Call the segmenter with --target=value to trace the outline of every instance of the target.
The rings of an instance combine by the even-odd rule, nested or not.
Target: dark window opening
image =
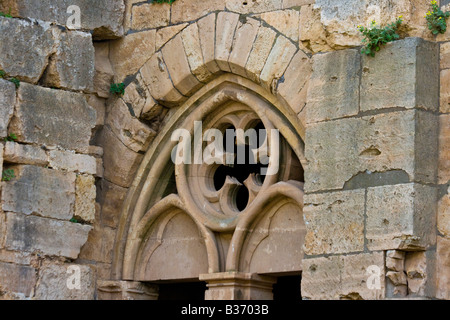
[[[300,275],[296,276],[286,276],[278,277],[277,282],[273,287],[273,297],[275,301],[301,301],[301,288],[300,290],[301,283],[301,276]]]
[[[188,282],[184,283],[167,283],[159,284],[159,300],[181,300],[204,301],[205,299],[205,292],[207,288],[205,282]]]

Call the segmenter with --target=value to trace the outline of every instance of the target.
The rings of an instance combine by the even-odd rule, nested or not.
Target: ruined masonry
[[[429,0],[210,0],[206,1],[176,0],[173,4],[136,0],[0,0],[0,169],[2,173],[0,217],[0,300],[18,299],[155,300],[192,298],[212,300],[293,299],[450,299],[450,32],[433,36],[424,17],[429,8]],[[202,121],[202,129],[275,129],[280,133],[279,148],[268,153],[270,170],[277,155],[280,162],[275,174],[263,175],[247,163],[227,166],[207,162],[189,164],[170,161],[177,143],[172,137],[180,128],[193,135],[197,121]],[[390,23],[402,15],[401,39],[386,45],[373,57],[361,54],[361,34],[356,27],[375,20],[382,25]],[[110,93],[110,85],[124,83],[124,94]],[[80,287],[74,291],[69,278],[78,277]],[[258,147],[273,145],[272,133]],[[247,143],[236,138],[236,147]],[[441,9],[450,10],[446,0]],[[259,158],[257,169],[265,167]]]

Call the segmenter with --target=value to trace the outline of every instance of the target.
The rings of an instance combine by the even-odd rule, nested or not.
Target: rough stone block
[[[306,143],[305,155],[309,162],[305,175],[305,191],[310,192],[321,190],[340,189],[357,181],[366,179],[367,184],[373,183],[390,184],[390,176],[394,174],[405,177],[398,177],[394,183],[414,181],[429,183],[435,183],[436,176],[437,150],[437,116],[421,111],[408,110],[358,118],[342,119],[308,125],[306,132]],[[380,181],[373,178],[372,174],[380,174]]]
[[[184,24],[180,24],[161,28],[156,31],[156,40],[155,51],[158,51],[162,47],[176,35],[179,33],[189,25],[188,23],[182,23]],[[195,22],[194,24],[191,25],[195,25]]]
[[[225,10],[225,2],[221,0],[198,1],[194,0],[177,0],[172,4],[171,13],[171,23],[173,24],[182,22],[187,21],[192,21],[196,20],[205,15],[213,11]]]
[[[435,43],[425,41],[419,38],[407,38],[407,39],[396,41],[387,45],[373,58],[369,56],[363,56],[363,69],[361,83],[361,110],[365,111],[377,109],[401,107],[408,108],[414,108],[418,107],[433,111],[437,111],[439,103],[439,45]]]
[[[95,71],[93,89],[96,94],[101,98],[108,98],[110,95],[110,86],[113,81],[114,75],[114,71],[112,65],[110,61],[110,42],[94,42],[95,54]]]
[[[81,250],[80,255],[80,259],[95,261],[106,263],[111,263],[116,233],[114,229],[107,227],[96,225],[90,233],[87,241]]]
[[[439,184],[443,184],[447,183],[450,179],[450,114],[446,115],[439,115],[439,121],[440,125],[439,126],[439,158],[438,181]]]
[[[243,14],[252,13],[257,13],[269,11],[277,10],[282,8],[282,0],[265,0],[253,1],[231,0],[227,0],[226,3],[226,8],[227,10]]]
[[[15,101],[16,101],[16,89],[14,84],[6,80],[0,79],[0,137],[6,137],[8,133],[7,132],[8,125],[11,118],[13,114]]]
[[[34,287],[36,283],[36,270],[30,266],[26,266],[8,263],[0,262],[0,291],[4,291],[23,295],[26,297],[30,297],[34,291]],[[0,298],[2,294],[0,293]]]
[[[143,3],[145,4],[134,5],[132,8],[132,29],[136,30],[151,29],[166,26],[170,23],[170,14],[171,8],[170,4],[166,3]]]
[[[42,144],[50,146],[58,145],[65,149],[74,150],[82,153],[87,151],[91,135],[91,129],[95,126],[96,120],[96,113],[94,109],[87,104],[85,97],[81,94],[58,90],[47,89],[23,83],[20,87],[18,97],[18,101],[15,115],[12,120],[10,126],[10,130],[16,134],[19,142]]]
[[[303,212],[307,231],[304,248],[305,254],[310,255],[342,253],[364,251],[364,212],[365,190],[352,190],[332,193],[305,195]]]
[[[197,22],[199,30],[199,34],[202,50],[204,62],[209,71],[214,74],[220,71],[220,69],[215,60],[215,43],[216,19],[216,15],[217,14],[213,13],[201,19]]]
[[[35,23],[17,19],[13,19],[0,17],[0,42],[2,45],[0,48],[0,70],[4,70],[9,76],[18,78],[27,82],[36,83],[40,78],[47,66],[48,59],[54,48],[54,44],[55,40],[53,30],[48,23],[39,22]]]
[[[80,91],[93,91],[93,82],[95,71],[95,57],[91,34],[83,32],[70,31],[72,32],[61,32],[58,37],[57,46],[54,55],[51,56],[48,66],[42,78],[41,82],[48,87],[52,87]]]
[[[5,212],[9,211],[28,215],[32,214],[65,220],[71,219],[74,213],[75,191],[75,174],[71,173],[66,173],[34,166],[14,166],[9,168],[14,170],[15,178],[8,182],[3,182],[2,193],[2,207]]]
[[[155,51],[156,31],[154,30],[132,33],[121,39],[117,40],[111,42],[110,53],[109,57],[114,70],[115,82],[122,82],[127,76],[135,74],[149,59],[153,55]]]
[[[91,223],[95,222],[96,205],[96,193],[95,178],[90,175],[78,175],[76,179],[76,184],[75,188],[76,192],[74,213],[74,217],[83,221]]]
[[[437,226],[440,233],[447,237],[450,237],[450,187],[449,187],[446,194],[440,199],[438,203],[438,207]]]
[[[38,146],[32,145],[26,145],[8,141],[5,145],[4,156],[5,160],[11,163],[32,165],[45,166],[48,164],[48,158],[47,154],[44,149]]]
[[[13,250],[31,252],[39,251],[46,255],[54,255],[75,259],[79,256],[80,249],[85,242],[92,227],[75,223],[38,217],[39,216],[27,216],[20,214],[10,213],[6,213],[6,234],[5,247],[9,250]]]
[[[450,239],[438,236],[437,239],[437,259],[436,266],[437,264],[436,273],[437,290],[436,297],[439,299],[450,299]]]
[[[307,122],[312,123],[355,115],[359,113],[360,63],[361,56],[358,50],[349,49],[323,54],[315,55],[312,59],[313,67],[313,71],[309,85],[308,93],[307,112]]]
[[[412,183],[396,185],[368,188],[367,199],[367,211],[366,234],[368,241],[368,249],[375,250],[412,249],[423,249],[435,244],[436,237],[434,232],[436,224],[436,208],[437,192],[434,187],[419,184]]]
[[[63,170],[71,172],[83,173],[92,174],[96,174],[97,168],[96,159],[89,155],[80,154],[76,154],[73,152],[68,151],[50,150],[49,153],[49,166],[54,169]]]
[[[299,11],[293,10],[282,10],[276,11],[261,13],[258,17],[265,21],[269,25],[277,30],[285,36],[295,42],[299,41],[299,18],[300,16]]]
[[[408,297],[426,297],[431,298],[435,296],[435,281],[441,274],[436,274],[436,253],[434,249],[433,250],[418,252],[407,252],[405,259],[405,272],[407,277],[408,293]]]
[[[283,0],[283,8],[289,8],[298,6],[302,6],[312,4],[314,4],[315,0]]]
[[[450,69],[446,69],[441,71],[440,76],[440,112],[443,113],[450,113]]]
[[[109,182],[106,180],[102,180],[98,191],[100,195],[101,203],[101,223],[106,226],[113,228],[117,228],[120,219],[121,209],[127,193],[128,189],[121,187]]]
[[[95,273],[93,269],[87,265],[65,264],[55,264],[48,262],[40,269],[38,285],[37,284],[35,298],[39,300],[94,300],[95,288]]]
[[[70,6],[75,5],[80,8],[81,17],[80,21],[81,25],[81,29],[85,29],[93,31],[93,35],[96,40],[117,38],[123,35],[123,19],[125,8],[123,0],[98,0],[94,1],[85,0],[4,0],[0,5],[0,11],[7,12],[11,8],[13,16],[25,18],[29,18],[52,22],[65,26],[75,23],[70,19],[74,12],[68,10]]]
[[[230,65],[229,67],[228,61],[232,47],[234,34],[239,21],[239,15],[233,13],[227,12],[221,12],[217,15],[216,30],[215,53],[215,59],[220,69],[227,72],[231,72]]]
[[[380,252],[364,253],[354,255],[322,257],[303,260],[302,287],[302,299],[323,300],[333,300],[337,299],[350,300],[359,300],[384,299],[384,293],[385,284],[384,275],[384,254]],[[376,282],[369,285],[375,285],[373,289],[369,289],[368,282],[377,279],[369,279],[373,275],[368,268],[372,266],[379,268],[379,289],[376,288]]]
[[[248,77],[254,81],[258,82],[260,81],[259,77],[265,65],[267,59],[274,45],[275,41],[277,35],[275,31],[269,28],[265,27],[260,27],[254,43],[253,48],[247,61],[246,68]]]
[[[450,42],[440,43],[440,68],[443,69],[449,69],[450,67]]]
[[[3,157],[4,149],[3,145],[0,145],[0,174],[4,175],[3,174]],[[1,190],[1,184],[0,186],[0,192]]]

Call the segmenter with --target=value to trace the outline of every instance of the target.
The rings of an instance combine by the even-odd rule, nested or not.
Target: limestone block
[[[307,115],[307,122],[311,123],[355,115],[359,113],[360,76],[361,56],[358,50],[342,50],[340,51],[316,55],[312,58],[313,70],[308,90]]]
[[[47,262],[41,267],[39,274],[39,280],[36,289],[35,298],[39,300],[94,300],[95,288],[95,274],[94,269],[86,265],[66,264],[56,264],[51,262]]]
[[[87,241],[81,250],[80,255],[80,259],[102,262],[107,263],[111,263],[112,259],[112,255],[114,246],[115,236],[115,230],[105,226],[95,225],[94,229],[90,233]]]
[[[121,39],[112,41],[110,45],[110,60],[114,70],[115,80],[116,83],[122,82],[127,76],[135,74],[155,52],[156,31],[153,30],[138,32],[129,34]]]
[[[436,297],[439,299],[450,299],[450,239],[438,236],[437,239],[437,266],[436,271],[437,292]]]
[[[438,182],[439,184],[443,184],[450,180],[450,113],[445,115],[440,115],[439,118],[440,125],[439,126],[440,130],[439,135],[439,159]]]
[[[306,54],[301,50],[299,50],[294,57],[288,67],[284,75],[284,81],[278,83],[278,93],[291,107],[295,113],[301,112],[305,106],[307,101],[307,94],[309,86],[309,80],[312,72],[312,68],[310,60]]]
[[[225,8],[225,1],[219,0],[200,1],[192,0],[177,0],[172,4],[171,13],[171,23],[173,24],[182,22],[187,21],[191,21],[196,20],[205,15],[213,11],[223,11]]]
[[[226,3],[226,8],[227,10],[243,14],[252,13],[257,13],[277,10],[282,8],[282,0],[265,0],[253,1],[231,0],[227,0]]]
[[[10,293],[21,294],[26,297],[30,297],[33,293],[36,282],[36,271],[33,267],[15,264],[0,262],[0,298],[2,294],[1,291],[12,292]]]
[[[81,16],[80,23],[81,30],[92,30],[94,39],[98,40],[115,38],[123,36],[123,18],[125,9],[124,0],[97,0],[95,1],[85,0],[7,0],[0,3],[0,11],[7,12],[11,8],[13,16],[53,22],[60,25],[66,26],[74,23],[73,19],[71,19],[75,12],[68,10],[70,6],[74,5],[79,7]]]
[[[440,233],[447,237],[450,237],[450,187],[449,187],[446,194],[440,199],[438,203],[438,207],[437,226]]]
[[[384,256],[383,252],[375,252],[371,253],[364,253],[353,255],[324,257],[308,259],[303,259],[302,288],[302,299],[323,300],[333,300],[337,299],[350,300],[362,300],[383,299],[385,290],[384,267]],[[371,279],[374,273],[370,272],[370,268],[376,268],[380,271],[378,279]],[[378,290],[376,280],[380,280]],[[369,289],[369,280],[373,286]],[[370,281],[375,280],[375,282]]]
[[[254,19],[247,18],[245,23],[239,21],[236,31],[232,47],[232,51],[229,58],[229,65],[233,73],[246,77],[246,73],[245,68],[247,61],[251,51],[259,29],[260,27],[260,22]]]
[[[307,233],[305,239],[305,254],[310,255],[344,253],[362,251],[364,250],[364,208],[365,190],[352,190],[348,191],[320,194],[313,194],[305,195],[304,202],[304,216]]]
[[[215,60],[215,49],[216,15],[217,14],[213,13],[201,19],[197,22],[199,30],[199,35],[203,54],[204,62],[209,71],[214,74],[220,71],[220,69],[217,64]]]
[[[68,151],[50,150],[49,153],[49,166],[54,169],[62,170],[66,170],[70,172],[85,173],[92,174],[96,174],[96,162],[95,158],[89,155],[77,154],[73,152]]]
[[[4,149],[3,145],[0,145],[0,174],[4,175],[3,174],[3,157]],[[0,185],[0,189],[1,191],[1,187]]]
[[[198,27],[197,23],[193,23],[183,30],[181,34],[182,39],[185,52],[189,63],[190,69],[197,79],[201,82],[207,83],[212,77],[212,73],[208,69],[204,62]]]
[[[319,8],[316,8],[312,5],[306,5],[301,8],[300,13],[300,17],[299,40],[302,45],[310,51],[315,53],[320,52],[332,51],[333,50],[328,42],[327,35],[325,28],[322,24],[320,15],[321,11]]]
[[[84,32],[70,31],[72,32],[62,32],[59,34],[55,53],[50,59],[49,64],[42,79],[42,83],[48,87],[52,87],[80,91],[92,91],[95,71],[95,54],[91,34]]]
[[[289,8],[298,6],[302,6],[312,4],[316,1],[314,0],[283,0],[283,8]]]
[[[114,134],[122,143],[135,152],[144,151],[144,153],[157,133],[136,118],[132,117],[128,109],[122,99],[118,99],[112,108],[106,120],[106,123]]]
[[[450,42],[440,43],[440,69],[449,69],[450,67]]]
[[[421,108],[433,111],[437,111],[439,103],[439,47],[436,43],[425,41],[419,38],[407,38],[403,40],[396,41],[385,46],[374,58],[364,55],[362,61],[363,70],[361,81],[361,110],[365,111],[377,109],[401,107],[408,108]]]
[[[86,96],[86,99],[90,107],[91,106],[96,112],[96,120],[95,127],[99,127],[103,126],[105,121],[106,105],[106,100],[97,96],[93,94],[91,94]]]
[[[48,89],[23,83],[19,89],[17,106],[15,115],[12,120],[10,126],[10,130],[16,134],[19,142],[34,143],[48,145],[58,145],[65,149],[74,150],[82,153],[87,151],[91,135],[91,129],[95,126],[96,120],[96,111],[88,105],[85,98],[82,94],[58,90]]]
[[[13,114],[15,101],[16,101],[16,89],[14,84],[6,80],[0,79],[0,137],[6,137],[8,134],[7,130],[9,122]]]
[[[33,83],[37,83],[47,66],[49,56],[54,50],[55,37],[50,24],[41,22],[34,23],[23,20],[6,18],[0,17],[0,42],[2,45],[0,48],[0,69],[6,72],[9,76],[18,78],[21,80]]]
[[[74,213],[75,193],[75,174],[71,173],[66,173],[34,166],[13,166],[9,168],[14,170],[15,179],[7,182],[2,182],[2,208],[4,212],[9,211],[28,215],[35,214],[45,217],[49,217],[63,220],[67,220],[71,219]]]
[[[435,225],[437,190],[433,187],[413,183],[368,188],[367,199],[367,209],[366,236],[368,240],[368,248],[372,250],[381,250],[427,248],[427,247],[435,244]]]
[[[183,49],[183,42],[180,33],[162,48],[162,52],[164,60],[168,69],[170,76],[174,85],[179,91],[182,95],[187,96],[191,95],[201,87],[201,84],[195,77],[191,72],[188,60],[185,53],[182,49]]]
[[[436,253],[433,249],[429,251],[415,252],[407,252],[405,262],[405,272],[407,277],[408,291],[410,297],[435,297],[435,278],[440,277],[440,274],[436,274]]]
[[[76,184],[75,188],[76,192],[75,197],[75,201],[74,216],[77,220],[81,220],[92,224],[95,220],[96,206],[95,208],[96,200],[96,193],[95,178],[90,175],[78,175],[76,179]]]
[[[440,112],[443,113],[450,113],[450,69],[445,69],[440,72]]]
[[[297,50],[294,44],[285,37],[283,36],[279,36],[276,41],[268,57],[260,76],[261,84],[267,89],[274,93],[279,81],[283,75]]]
[[[233,42],[233,38],[239,19],[239,15],[233,13],[225,12],[221,12],[217,15],[216,30],[215,53],[215,58],[218,65],[220,69],[227,72],[231,72],[230,65],[229,67],[228,61],[232,47]]]
[[[188,26],[188,23],[182,23],[184,24],[180,24],[161,28],[156,31],[156,38],[155,51],[157,51],[176,35],[179,33]]]
[[[108,98],[110,95],[110,86],[113,82],[114,75],[114,71],[109,57],[110,53],[110,42],[94,42],[95,54],[95,64],[94,87],[94,91],[99,97],[104,98]]]
[[[166,26],[170,23],[170,12],[171,6],[167,3],[145,3],[141,4],[132,6],[132,29],[136,30],[151,29]]]
[[[16,143],[12,141],[9,141],[5,143],[4,158],[7,162],[21,164],[33,165],[44,166],[48,165],[48,158],[47,154],[44,149],[38,146],[32,145],[27,145]]]
[[[285,36],[293,41],[297,42],[299,39],[299,19],[300,15],[299,11],[293,10],[282,10],[278,11],[267,12],[257,15],[269,25],[276,29]]]
[[[79,256],[80,249],[85,242],[92,227],[76,223],[33,216],[27,216],[20,214],[10,213],[6,213],[6,234],[5,247],[9,250],[13,250],[31,252],[39,251],[46,255],[54,255],[75,259]]]
[[[126,196],[128,189],[121,187],[109,182],[106,180],[102,180],[98,191],[100,196],[101,206],[101,222],[102,224],[111,228],[117,228],[119,222],[121,211],[122,206]]]
[[[158,300],[158,286],[156,285],[147,284],[142,282],[122,281],[108,281],[100,280],[97,282],[98,292],[98,300]]]
[[[435,183],[437,162],[437,133],[436,116],[427,112],[410,110],[355,118],[342,119],[308,125],[306,132],[306,143],[305,155],[309,162],[305,175],[305,190],[309,192],[323,190],[339,189],[365,176],[367,184],[376,183],[386,184],[390,179],[391,174],[401,173],[405,178],[395,178],[405,182],[416,181]],[[384,175],[379,181],[371,178],[373,174]]]
[[[134,178],[135,172],[142,161],[143,155],[136,153],[124,145],[113,133],[108,127],[105,127],[101,139],[101,145],[109,147],[105,148],[103,160],[104,162],[104,178],[112,182],[113,183],[126,188],[130,186]]]
[[[252,80],[258,82],[260,81],[259,77],[265,65],[267,59],[274,45],[276,37],[276,32],[270,28],[264,27],[260,27],[254,43],[253,48],[247,61],[246,68],[248,77]]]

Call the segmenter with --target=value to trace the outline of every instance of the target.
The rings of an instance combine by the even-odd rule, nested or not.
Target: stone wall
[[[292,114],[297,115],[306,130],[300,132],[305,143],[305,196],[304,217],[307,229],[304,249],[302,295],[304,299],[329,299],[450,298],[450,173],[449,169],[450,119],[450,32],[434,37],[429,33],[424,17],[429,1],[353,0],[297,0],[217,1],[176,0],[172,5],[140,0],[70,1],[0,0],[0,12],[10,13],[14,18],[0,17],[0,69],[6,72],[6,79],[0,79],[0,168],[14,170],[14,179],[1,182],[0,235],[0,299],[84,299],[107,298],[133,299],[155,297],[154,289],[135,282],[122,282],[114,267],[121,253],[122,207],[144,156],[164,124],[182,103],[220,75],[231,73],[250,79],[287,106]],[[389,23],[401,15],[404,20],[401,40],[388,45],[373,58],[360,55],[361,37],[355,26],[372,21]],[[66,283],[73,266],[79,267],[82,290],[70,290]],[[81,25],[76,30],[68,24],[71,13],[66,10],[71,4],[81,8]],[[376,266],[380,272],[380,288],[373,290],[367,287],[370,266]],[[125,82],[126,88],[123,98],[110,94],[109,85],[113,83]],[[21,80],[18,87],[6,80],[13,77]]]

